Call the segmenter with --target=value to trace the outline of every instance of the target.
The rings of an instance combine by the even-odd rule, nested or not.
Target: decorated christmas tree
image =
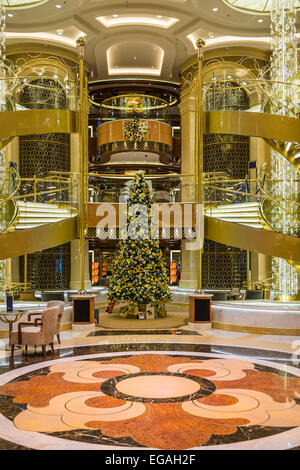
[[[112,275],[109,291],[109,301],[112,302],[116,300],[127,302],[132,305],[150,304],[154,305],[168,302],[171,296],[168,286],[168,278],[166,265],[164,257],[159,245],[159,239],[153,239],[153,228],[151,221],[151,214],[152,196],[143,171],[138,171],[130,188],[130,194],[128,202],[128,211],[126,227],[127,237],[120,242],[113,264]]]

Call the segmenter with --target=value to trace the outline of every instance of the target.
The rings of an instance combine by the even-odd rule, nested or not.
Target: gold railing
[[[283,200],[277,197],[272,196],[264,189],[260,180],[236,179],[225,178],[221,181],[217,178],[212,177],[205,180],[205,190],[206,194],[205,203],[208,210],[216,208],[220,205],[234,205],[234,203],[244,203],[257,202],[259,205],[262,222],[269,228],[276,231],[270,219],[265,212],[264,208],[265,202],[270,202],[276,206],[276,208],[282,211],[283,215],[291,217],[298,227],[296,233],[300,231],[300,219],[297,215],[300,211],[300,203],[293,200]],[[256,192],[252,192],[249,188],[251,184],[255,184],[256,188]],[[288,235],[295,235],[295,233],[285,233]],[[269,179],[269,183],[275,182]]]
[[[250,78],[246,76],[240,77],[232,75],[232,71],[221,71],[226,78],[221,78],[213,77],[204,83],[204,98],[206,106],[206,111],[223,110],[250,110],[255,108],[256,112],[275,114],[274,107],[276,108],[279,114],[295,117],[299,117],[300,111],[300,107],[298,103],[300,88],[297,83],[291,83],[262,79],[264,78]],[[288,91],[287,95],[294,98],[288,98],[287,101],[282,101],[276,97],[273,91],[276,87],[283,87]],[[242,102],[241,97],[236,96],[235,92],[240,92],[244,91],[245,104]]]
[[[18,202],[30,202],[46,204],[56,204],[61,208],[65,208],[69,209],[71,217],[78,213],[78,202],[79,198],[78,189],[78,179],[72,176],[68,178],[55,178],[51,177],[41,178],[36,177],[30,178],[22,178],[18,176],[18,182],[17,186],[11,194],[1,199],[0,200],[0,215],[5,214],[6,218],[4,222],[4,229],[0,230],[0,233],[3,234],[13,228],[18,217]],[[22,191],[22,186],[26,183],[30,183],[31,187],[29,191],[25,194],[16,194]],[[43,190],[39,190],[38,187],[40,184],[44,185]]]
[[[4,104],[1,106],[0,111],[6,111],[34,109],[66,109],[78,111],[78,83],[72,72],[58,71],[52,73],[48,71],[45,73],[37,67],[34,69],[25,69],[21,68],[15,72],[7,71],[6,76],[1,75],[0,70],[0,97]],[[51,104],[48,100],[51,94]]]

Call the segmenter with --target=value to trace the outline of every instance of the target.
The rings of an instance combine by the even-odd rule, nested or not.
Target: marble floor
[[[70,331],[62,333],[62,345],[57,345],[55,354],[48,353],[46,359],[30,350],[28,356],[17,350],[13,361],[2,347],[0,354],[0,450],[32,450],[139,450],[152,449],[175,450],[197,449],[204,450],[238,449],[243,450],[300,450],[300,337],[266,336],[215,330],[197,332],[185,326],[178,329],[158,330],[111,331],[98,328],[93,332]]]

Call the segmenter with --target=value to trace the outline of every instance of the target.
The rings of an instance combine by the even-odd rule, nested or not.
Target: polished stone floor
[[[32,349],[26,357],[22,351],[17,351],[13,362],[4,350],[0,350],[0,449],[77,450],[83,449],[124,450],[162,449],[167,450],[200,449],[235,449],[264,450],[299,449],[300,442],[300,337],[263,336],[217,330],[197,332],[186,326],[179,329],[147,331],[112,331],[96,328],[95,332],[62,332],[62,346],[56,345],[56,355],[48,354],[46,360]]]

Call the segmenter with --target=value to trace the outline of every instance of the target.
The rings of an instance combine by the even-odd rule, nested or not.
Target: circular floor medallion
[[[196,376],[189,376],[185,374],[167,373],[147,373],[149,374],[140,373],[133,376],[122,376],[111,379],[103,383],[101,387],[101,391],[106,394],[122,400],[144,403],[177,403],[201,398],[210,395],[216,390],[216,386],[211,382]]]
[[[10,370],[0,376],[0,443],[5,449],[4,440],[11,446],[42,450],[135,450],[140,449],[185,450],[189,449],[232,450],[275,450],[294,449],[300,447],[300,370],[293,366],[292,356],[278,352],[272,354],[268,351],[249,350],[234,348],[234,352],[207,352],[207,345],[195,344],[128,344],[118,345],[118,353],[113,345],[108,345],[86,348],[82,354],[82,348],[74,349],[72,357],[63,357],[47,362],[41,362]]]

